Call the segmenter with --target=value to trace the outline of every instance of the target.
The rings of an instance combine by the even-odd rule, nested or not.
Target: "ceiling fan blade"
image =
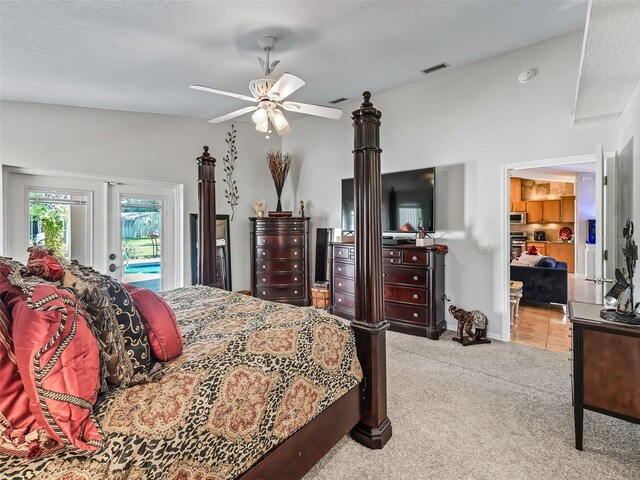
[[[274,98],[276,100],[281,101],[300,88],[305,85],[304,81],[298,77],[289,73],[284,73],[269,90],[267,94],[270,98]]]
[[[297,102],[287,101],[280,104],[285,110],[295,112],[312,115],[333,119],[340,119],[343,113],[341,109]]]
[[[209,123],[221,123],[228,120],[232,119],[247,113],[254,111],[260,107],[256,105],[257,106],[252,106],[243,108],[232,112],[222,116],[209,120]]]
[[[291,133],[291,129],[288,122],[280,110],[276,109],[268,111],[269,118],[272,124],[276,130],[279,135],[285,135]]]
[[[189,88],[190,88],[216,94],[227,96],[240,99],[247,101],[254,102],[259,101],[253,97],[220,90],[204,86],[196,85],[190,85]]]

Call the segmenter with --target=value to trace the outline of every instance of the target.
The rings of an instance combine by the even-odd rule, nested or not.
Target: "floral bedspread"
[[[88,458],[65,452],[32,460],[0,457],[0,479],[122,479],[213,480],[234,478],[249,469],[260,457],[294,433],[358,383],[362,377],[351,330],[339,320],[320,311],[263,301],[246,296],[200,286],[193,286],[166,292],[162,295],[175,310],[184,337],[184,353],[155,374],[151,383],[109,391],[97,403],[96,412],[106,438],[106,448]]]

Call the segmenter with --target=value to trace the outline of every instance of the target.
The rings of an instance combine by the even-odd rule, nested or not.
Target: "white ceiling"
[[[249,80],[260,76],[258,38],[269,34],[279,39],[271,58],[282,60],[275,72],[276,76],[288,71],[306,80],[307,84],[290,98],[322,105],[341,96],[356,100],[364,89],[378,92],[422,79],[421,70],[444,61],[456,67],[584,27],[587,8],[586,0],[572,1],[429,1],[407,2],[383,1],[292,1],[286,2],[200,1],[187,2],[167,1],[2,1],[0,8],[1,99],[211,118],[247,105],[242,101],[187,89],[188,84],[202,84],[247,95]]]
[[[583,48],[582,63],[575,108],[575,120],[621,113],[640,79],[640,0],[593,0],[588,21]]]

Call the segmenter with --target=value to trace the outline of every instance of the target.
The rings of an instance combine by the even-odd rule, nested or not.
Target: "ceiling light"
[[[257,124],[256,125],[255,129],[258,131],[265,133],[268,132],[269,128],[268,121],[268,117],[264,122]]]
[[[276,109],[274,109],[272,117],[272,120],[276,130],[280,130],[286,127],[287,125],[287,121],[283,114],[282,114],[280,110]]]
[[[266,120],[267,122],[268,116],[266,110],[262,108],[258,108],[252,116],[252,119],[256,125],[258,125],[263,124]]]

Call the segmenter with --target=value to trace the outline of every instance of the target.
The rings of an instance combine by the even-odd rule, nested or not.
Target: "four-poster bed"
[[[215,161],[206,148],[199,160],[199,285],[160,293],[175,314],[172,326],[181,333],[182,354],[166,362],[149,364],[148,381],[123,388],[107,388],[93,404],[83,406],[92,410],[102,442],[92,452],[75,446],[70,441],[84,440],[84,426],[77,437],[51,437],[66,449],[50,456],[35,448],[32,459],[6,455],[0,447],[0,476],[4,478],[166,478],[170,480],[189,478],[263,480],[299,479],[349,431],[355,440],[372,449],[382,448],[391,436],[391,425],[386,413],[386,374],[385,333],[388,325],[383,316],[380,205],[381,194],[379,132],[381,113],[369,102],[370,94],[365,92],[362,107],[353,113],[355,133],[354,157],[356,221],[357,229],[355,266],[356,315],[350,326],[323,311],[270,302],[209,287],[216,282]],[[24,439],[0,417],[0,445]],[[0,285],[11,290],[8,278],[21,278],[22,269],[7,263]],[[97,373],[100,364],[97,351],[94,360]],[[49,431],[57,425],[44,422]],[[51,283],[41,288],[60,288]],[[26,323],[17,315],[13,321]],[[72,288],[63,292],[71,296]]]

